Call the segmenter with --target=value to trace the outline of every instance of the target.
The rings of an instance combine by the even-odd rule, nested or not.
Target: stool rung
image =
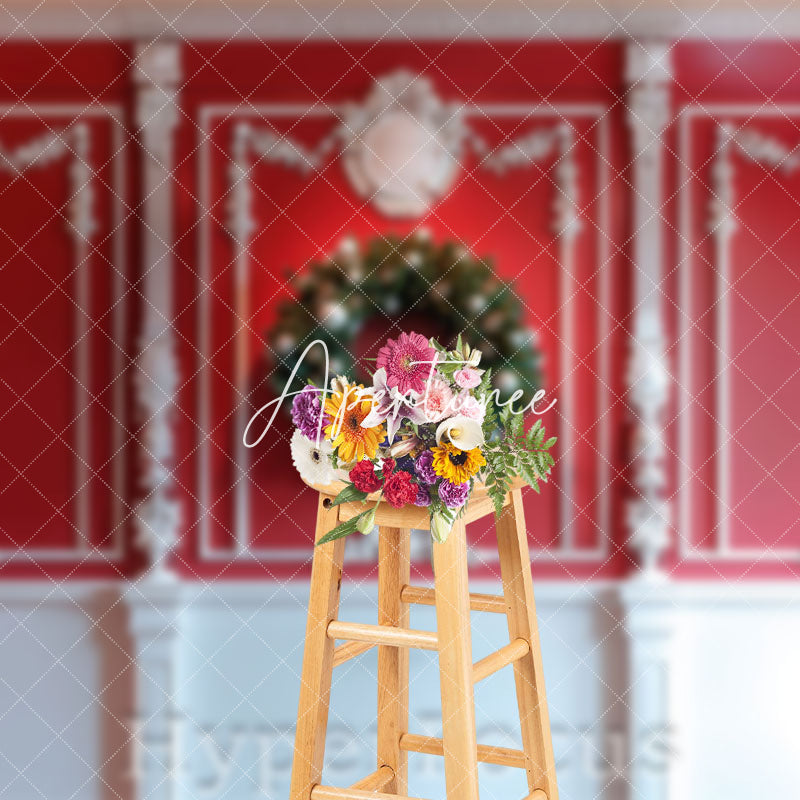
[[[535,791],[523,800],[548,800],[546,792],[540,789]]]
[[[470,593],[470,610],[484,612],[506,614],[507,608],[504,597],[478,593]],[[401,599],[407,603],[435,606],[435,589],[406,585],[401,591]]]
[[[526,757],[524,751],[495,746],[477,744],[477,759],[481,762],[520,768],[526,768]],[[405,751],[444,756],[444,747],[442,739],[414,734],[403,734],[400,739],[400,748]]]
[[[377,770],[349,787],[351,790],[355,790],[375,792],[383,791],[395,775],[394,771],[391,767],[384,765]]]
[[[517,638],[509,644],[490,654],[473,665],[473,683],[477,683],[495,673],[505,666],[522,658],[530,652],[530,645],[525,639]]]
[[[358,642],[352,641],[338,646],[334,649],[333,664],[334,667],[338,666],[365,652],[370,650],[376,645],[366,642]]]
[[[375,645],[382,645],[400,647],[411,647],[432,650],[438,650],[438,636],[432,632],[406,629],[389,626],[371,625],[334,620],[328,624],[327,632],[328,638],[371,643]]]
[[[419,798],[413,798],[405,796],[368,791],[357,790],[349,788],[339,788],[327,786],[315,785],[311,792],[311,800],[419,800]]]

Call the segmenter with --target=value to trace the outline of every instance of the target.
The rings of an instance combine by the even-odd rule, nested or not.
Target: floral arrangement
[[[412,332],[391,339],[379,350],[371,386],[351,384],[345,377],[334,377],[328,391],[310,383],[293,398],[292,419],[296,427],[291,442],[292,460],[304,481],[321,486],[343,479],[347,484],[332,503],[363,501],[367,507],[363,512],[333,529],[318,542],[323,543],[357,531],[366,534],[373,530],[376,505],[367,503],[368,495],[374,493],[397,509],[409,505],[429,508],[431,535],[439,542],[445,541],[457,517],[463,513],[476,481],[483,481],[499,515],[513,477],[519,475],[538,492],[554,463],[550,450],[557,439],[547,436],[539,419],[526,433],[522,414],[513,412],[512,403],[501,404],[497,390],[491,390],[491,369],[480,369],[481,353],[463,343],[460,336],[453,351],[446,351],[437,341]]]

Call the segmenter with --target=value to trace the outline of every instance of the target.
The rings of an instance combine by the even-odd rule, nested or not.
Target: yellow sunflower
[[[384,424],[369,428],[362,427],[361,423],[369,413],[373,404],[371,396],[359,395],[358,391],[364,389],[360,386],[344,386],[343,391],[334,393],[326,398],[325,407],[325,414],[329,416],[331,421],[325,428],[325,434],[332,442],[332,446],[338,449],[339,462],[347,463],[360,460],[366,455],[370,459],[374,458],[379,444],[385,437]]]
[[[486,461],[478,447],[468,450],[461,450],[449,443],[445,443],[439,446],[432,448],[433,456],[432,466],[435,473],[453,483],[464,483],[479,471],[481,467],[485,466]]]

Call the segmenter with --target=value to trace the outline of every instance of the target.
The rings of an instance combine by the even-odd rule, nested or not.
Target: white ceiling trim
[[[116,6],[110,10],[87,6],[84,10],[42,5],[35,11],[7,4],[0,15],[0,35],[5,39],[63,39],[151,39],[159,37],[184,37],[195,40],[255,39],[282,40],[408,40],[501,40],[518,41],[532,38],[578,40],[645,38],[676,39],[775,39],[800,37],[800,9],[769,8],[697,10],[687,11],[674,8],[647,9],[631,12],[615,9],[569,7],[494,9],[482,11],[478,8],[443,9],[417,8],[413,10],[346,4],[333,11],[314,8],[310,2],[303,8],[259,7],[241,0],[222,7],[197,6],[188,8],[166,4],[157,9],[140,3]]]

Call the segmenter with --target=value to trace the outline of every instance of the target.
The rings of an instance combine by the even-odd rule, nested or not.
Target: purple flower
[[[426,449],[415,459],[414,469],[420,481],[428,485],[434,484],[438,478],[433,469],[433,453],[430,449]]]
[[[439,496],[448,508],[458,508],[464,505],[468,497],[470,490],[470,486],[469,482],[459,483],[453,483],[443,479],[438,488]]]
[[[316,441],[320,433],[330,421],[327,415],[322,414],[321,397],[320,399],[321,389],[308,385],[299,394],[295,395],[292,404],[291,416],[294,424],[309,440]],[[321,427],[319,420],[323,417]]]
[[[413,504],[420,507],[425,507],[430,506],[431,502],[429,491],[425,486],[417,484],[417,496]]]

